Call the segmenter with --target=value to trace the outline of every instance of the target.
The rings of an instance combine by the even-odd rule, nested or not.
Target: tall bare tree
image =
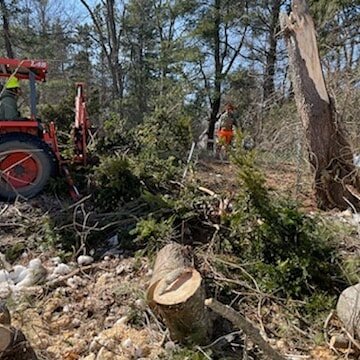
[[[121,38],[123,33],[122,20],[125,14],[125,6],[124,3],[121,10],[117,8],[115,0],[107,0],[102,2],[102,6],[100,5],[93,9],[86,0],[79,0],[87,10],[93,22],[97,35],[96,41],[100,47],[102,52],[106,58],[108,67],[111,75],[112,85],[112,90],[113,98],[122,98],[124,91],[124,72],[120,57]]]
[[[310,156],[310,161],[315,174],[315,191],[319,209],[330,209],[334,208],[345,209],[350,206],[360,210],[360,198],[357,194],[360,189],[360,179],[353,164],[353,156],[350,144],[346,138],[342,125],[337,119],[334,104],[328,93],[323,74],[317,45],[316,34],[313,20],[310,15],[308,6],[305,0],[292,0],[292,11],[289,17],[284,15],[281,22],[286,38],[296,102],[306,135]]]

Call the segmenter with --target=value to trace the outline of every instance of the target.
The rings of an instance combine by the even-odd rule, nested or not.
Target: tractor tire
[[[18,197],[27,199],[35,196],[42,191],[51,176],[56,175],[57,165],[57,161],[54,154],[49,146],[39,138],[28,134],[18,133],[8,133],[10,134],[0,135],[0,197],[7,201],[12,201]]]

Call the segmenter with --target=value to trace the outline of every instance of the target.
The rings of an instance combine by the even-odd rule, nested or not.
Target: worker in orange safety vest
[[[216,133],[217,137],[216,152],[218,153],[223,145],[227,147],[230,145],[234,136],[234,127],[237,127],[238,125],[234,115],[234,109],[233,104],[229,103],[225,105],[225,110],[220,116],[218,122],[219,122],[218,129]]]

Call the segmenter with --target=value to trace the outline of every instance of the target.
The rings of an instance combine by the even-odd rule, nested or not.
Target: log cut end
[[[171,273],[165,278],[158,282],[154,290],[153,296],[153,300],[159,305],[163,305],[168,306],[174,305],[181,304],[185,302],[194,295],[201,285],[202,278],[199,272],[194,269],[190,268],[183,271],[174,281],[168,282],[166,281],[171,277]]]
[[[1,354],[3,352],[11,345],[13,337],[12,335],[12,331],[7,327],[2,325],[0,325],[0,350]]]

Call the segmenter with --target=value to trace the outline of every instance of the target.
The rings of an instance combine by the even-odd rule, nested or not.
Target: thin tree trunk
[[[283,14],[281,18],[281,24],[286,38],[292,79],[297,107],[305,130],[312,168],[315,174],[315,191],[318,207],[325,210],[334,208],[345,209],[351,206],[360,210],[360,198],[356,195],[360,187],[360,181],[353,163],[353,156],[350,144],[346,138],[342,127],[337,120],[334,106],[329,96],[326,88],[318,51],[313,20],[310,16],[306,0],[293,0],[291,13],[289,17]]]
[[[221,53],[220,44],[220,34],[221,12],[221,5],[220,0],[216,0],[214,5],[215,9],[215,22],[214,45],[215,74],[214,97],[211,106],[211,113],[209,121],[208,137],[210,140],[214,139],[214,134],[215,124],[217,120],[217,116],[220,110],[221,98],[222,69]],[[209,141],[209,147],[212,149],[213,144]]]
[[[123,69],[119,60],[120,42],[120,32],[116,33],[116,27],[117,21],[115,11],[115,0],[107,0],[105,5],[106,7],[106,16],[107,32],[105,35],[101,22],[95,13],[91,8],[87,1],[83,0],[79,0],[87,10],[91,17],[99,36],[99,41],[102,51],[106,58],[108,67],[112,78],[112,95],[113,99],[122,99],[124,90],[123,77]]]
[[[9,20],[9,13],[7,7],[5,3],[5,0],[0,0],[0,5],[2,14],[3,22],[3,31],[5,46],[7,57],[11,58],[15,57],[12,45],[10,33]]]
[[[283,0],[274,0],[272,5],[270,26],[269,37],[269,47],[267,51],[266,63],[264,83],[263,89],[264,93],[263,97],[265,102],[274,92],[275,88],[274,80],[276,60],[277,50],[277,39],[276,35],[278,31],[279,16],[280,12],[280,7]]]

